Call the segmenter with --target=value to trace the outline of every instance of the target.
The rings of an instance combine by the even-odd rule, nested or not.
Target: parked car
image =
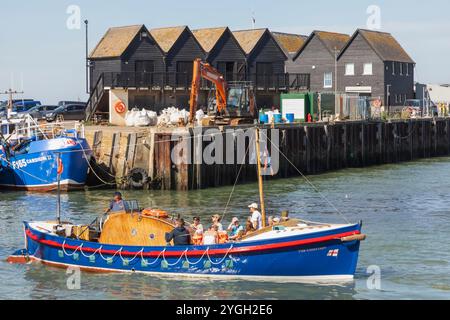
[[[46,114],[45,118],[48,122],[52,122],[57,120],[60,121],[71,120],[75,120],[80,121],[85,119],[85,115],[86,105],[84,104],[70,104],[68,105],[62,106]]]
[[[36,106],[26,111],[21,112],[17,114],[18,119],[19,118],[23,118],[27,115],[29,115],[33,118],[37,120],[46,119],[46,114],[47,114],[57,109],[59,107],[56,105],[39,105],[41,106]]]
[[[59,101],[58,104],[59,107],[69,105],[80,105],[85,104],[86,106],[86,103],[85,102],[75,101]]]
[[[12,117],[16,117],[18,113],[20,113],[25,112],[34,107],[37,106],[41,105],[41,101],[35,101],[31,99],[15,99],[17,100],[12,100],[12,109],[10,115]],[[7,111],[8,102],[6,101],[5,101],[0,104],[0,118],[2,117],[6,117]]]

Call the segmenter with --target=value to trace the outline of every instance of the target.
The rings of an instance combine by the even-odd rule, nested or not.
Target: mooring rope
[[[329,201],[327,197],[323,195],[321,191],[300,171],[291,161],[276,145],[272,143],[271,139],[263,132],[262,133],[276,150],[284,157],[303,178],[329,205],[349,224],[350,224],[350,222],[342,212],[330,201]]]

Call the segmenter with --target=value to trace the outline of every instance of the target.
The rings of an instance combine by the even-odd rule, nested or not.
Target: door
[[[136,86],[145,87],[151,87],[153,84],[154,62],[153,60],[140,60],[135,62],[135,72]]]
[[[234,62],[218,62],[217,64],[217,68],[220,73],[224,76],[224,78],[227,82],[236,80],[235,74],[236,70],[235,69],[236,63]]]
[[[273,86],[273,64],[269,62],[257,62],[256,65],[256,78],[257,86],[262,87],[269,87]]]
[[[186,88],[190,87],[191,83],[192,83],[193,71],[193,61],[178,61],[177,64],[176,85],[178,87],[182,87]]]

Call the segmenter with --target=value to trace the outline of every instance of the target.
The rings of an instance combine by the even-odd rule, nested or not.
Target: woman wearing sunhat
[[[217,232],[218,230],[219,232],[223,231],[223,227],[220,221],[221,221],[221,216],[217,214],[216,214],[211,217],[212,221],[211,229],[212,228],[217,228]]]

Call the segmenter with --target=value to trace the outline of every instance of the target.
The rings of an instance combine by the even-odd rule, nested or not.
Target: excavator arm
[[[200,87],[200,83],[202,78],[206,79],[214,83],[216,87],[216,100],[217,110],[219,114],[226,109],[227,105],[227,84],[222,74],[214,68],[209,64],[204,62],[200,59],[195,59],[193,66],[193,77],[191,90],[190,103],[190,123],[193,123],[198,104],[198,99]]]

